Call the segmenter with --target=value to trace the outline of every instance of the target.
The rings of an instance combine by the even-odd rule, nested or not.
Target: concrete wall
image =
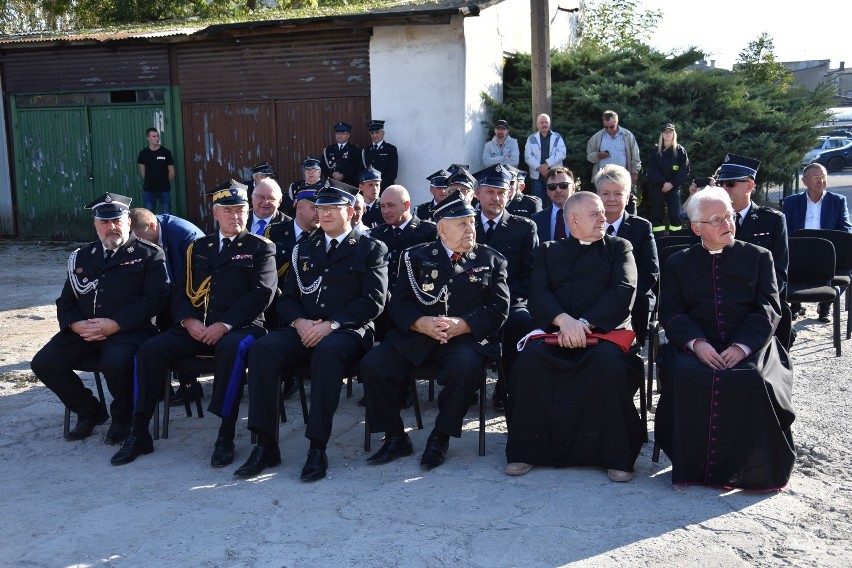
[[[385,121],[386,140],[398,147],[400,158],[398,181],[410,191],[413,205],[430,199],[426,176],[453,163],[470,164],[472,171],[480,170],[483,145],[490,136],[491,117],[487,115],[481,96],[484,92],[501,101],[503,62],[506,54],[530,51],[530,23],[529,0],[508,0],[480,12],[478,17],[453,17],[447,26],[374,27],[370,48],[372,117]],[[557,0],[551,0],[551,42],[554,48],[567,45],[573,40],[576,18],[556,11]],[[531,125],[516,125],[512,135],[526,137],[531,130]]]

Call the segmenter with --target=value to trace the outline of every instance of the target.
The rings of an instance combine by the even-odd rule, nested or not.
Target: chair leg
[[[106,404],[103,386],[101,378],[100,371],[95,371],[93,372],[96,384],[96,387],[101,405],[106,409]]]
[[[434,400],[435,380],[436,379],[429,379],[428,392],[428,401],[431,402]]]
[[[639,391],[640,407],[640,413],[642,421],[643,429],[643,435],[644,437],[643,442],[646,443],[649,441],[648,436],[648,426],[647,411],[646,400],[645,385],[643,381],[640,381]]]
[[[364,451],[368,453],[371,449],[371,437],[370,439],[371,434],[369,422],[366,409],[365,409],[364,432],[365,432],[364,437]]]
[[[486,410],[486,373],[483,369],[480,388],[479,407],[479,456],[485,456],[485,450]]]
[[[846,338],[847,340],[852,338],[852,316],[852,311],[852,307],[850,307],[852,304],[852,285],[846,287],[846,296],[845,300],[846,304],[847,319],[846,334]]]
[[[423,425],[418,393],[417,392],[417,387],[416,380],[411,379],[411,383],[410,387],[414,395],[414,409],[417,428],[422,431]]]
[[[308,408],[304,381],[304,377],[297,377],[299,389],[304,423],[307,424],[308,412]]]
[[[353,384],[354,378],[353,376],[349,376],[347,377],[346,378],[346,394],[347,398],[351,398],[353,393]]]
[[[834,301],[834,306],[833,310],[834,314],[833,323],[834,340],[836,351],[836,356],[841,357],[841,336],[840,332],[841,328],[840,323],[840,302],[841,292],[839,287],[834,287],[836,294]]]
[[[653,388],[655,353],[655,346],[658,336],[658,326],[657,322],[653,322],[649,325],[647,343],[648,347],[647,356],[647,376],[646,399],[646,407],[651,408],[653,404]]]
[[[71,413],[69,408],[65,407],[63,426],[63,436],[67,435],[70,430],[70,415]]]
[[[168,439],[170,415],[170,405],[171,383],[171,378],[174,374],[167,372],[167,379],[165,384],[163,402],[164,409],[163,412],[163,416],[162,435],[163,439]],[[186,397],[185,391],[182,396]],[[181,384],[181,389],[184,389]]]
[[[160,440],[160,415],[159,407],[160,407],[159,403],[155,405],[155,411],[153,419],[154,440]],[[165,416],[165,410],[164,413]]]
[[[192,382],[192,396],[194,399],[196,406],[196,410],[198,418],[203,418],[204,415],[201,400],[201,395],[202,389],[200,384],[197,379]],[[190,412],[187,416],[191,416]]]
[[[655,441],[654,444],[652,455],[652,462],[657,463],[659,462],[660,448],[659,444]]]

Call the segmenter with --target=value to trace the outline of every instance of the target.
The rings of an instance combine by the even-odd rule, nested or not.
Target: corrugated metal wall
[[[350,96],[370,96],[369,46],[370,30],[336,30],[332,31],[230,39],[179,45],[176,51],[178,78],[183,102],[191,102],[304,99]]]
[[[332,31],[222,40],[178,45],[175,51],[182,100],[187,178],[187,216],[202,228],[212,229],[206,192],[230,178],[245,180],[250,176],[249,168],[258,161],[269,160],[283,188],[301,177],[301,162],[308,155],[319,155],[324,147],[333,141],[333,125],[342,120],[353,125],[352,142],[361,145],[370,142],[366,126],[370,117],[369,31]]]
[[[119,88],[138,88],[142,86],[169,86],[169,65],[166,45],[140,46],[118,45],[114,43],[109,46],[66,47],[21,51],[8,51],[2,55],[6,88],[9,93],[95,90]]]

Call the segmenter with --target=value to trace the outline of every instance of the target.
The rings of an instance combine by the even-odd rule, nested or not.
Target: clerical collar
[[[596,241],[587,241],[579,239],[576,240],[582,245],[587,246],[591,245],[591,244]]]
[[[707,252],[712,255],[720,254],[726,247],[722,247],[721,249],[713,250],[708,249],[705,244],[703,240],[702,241],[702,245]]]

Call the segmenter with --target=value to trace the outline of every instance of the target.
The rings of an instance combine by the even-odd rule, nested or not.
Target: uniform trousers
[[[56,335],[32,358],[31,367],[36,376],[73,412],[83,417],[95,414],[100,403],[73,370],[80,363],[93,357],[99,357],[99,368],[105,379],[113,400],[110,406],[110,413],[114,422],[129,422],[132,417],[133,393],[133,359],[141,343],[152,334],[145,331],[111,335],[104,340],[91,342],[83,340],[79,335],[70,330],[64,330]]]
[[[278,426],[278,414],[277,410],[281,373],[291,374],[292,370],[309,363],[311,371],[310,407],[305,437],[311,440],[327,442],[331,434],[334,414],[339,403],[342,382],[347,370],[358,362],[365,352],[365,342],[352,331],[335,331],[326,336],[313,349],[304,346],[295,328],[285,327],[273,331],[253,345],[249,357],[249,414],[248,429],[256,433],[274,436]]]
[[[192,338],[183,327],[176,326],[148,340],[140,347],[135,360],[135,385],[134,414],[150,419],[158,401],[170,366],[181,359],[204,354],[213,354],[215,361],[214,386],[208,410],[224,419],[236,420],[242,393],[242,382],[245,371],[249,349],[255,341],[267,333],[262,327],[253,325],[245,328],[233,329],[222,336],[215,345],[207,345]]]
[[[425,358],[423,365],[436,364],[441,368],[436,377],[437,382],[444,386],[438,396],[438,415],[435,422],[435,431],[449,436],[460,437],[463,420],[481,383],[482,375],[485,371],[486,356],[475,349],[472,344],[456,339],[444,345],[436,344]],[[400,414],[401,409],[400,388],[408,380],[407,374],[415,365],[391,344],[384,342],[372,350],[362,359],[360,376],[365,388],[367,413],[371,431],[378,432],[399,432],[405,430]]]

